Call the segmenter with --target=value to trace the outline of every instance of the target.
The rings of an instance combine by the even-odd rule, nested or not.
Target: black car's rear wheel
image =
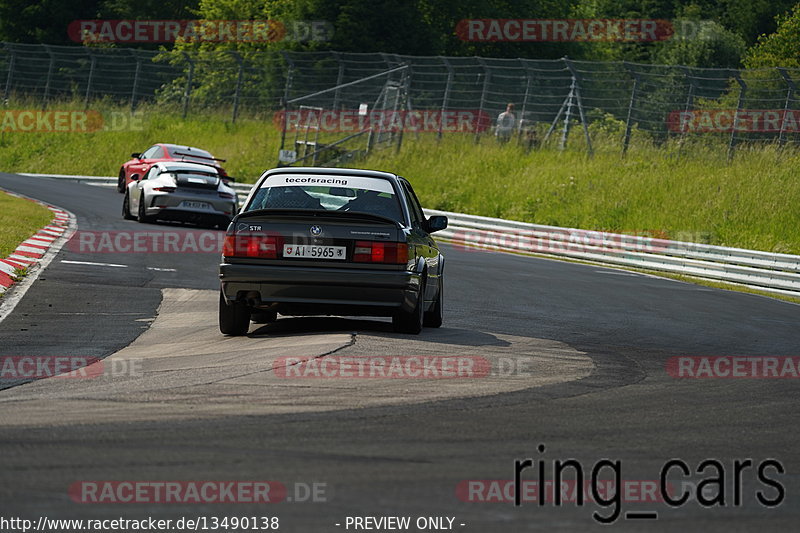
[[[247,334],[250,323],[250,311],[244,303],[236,302],[226,303],[223,293],[220,290],[219,311],[219,326],[221,333],[226,335],[239,336]]]
[[[442,325],[443,319],[443,279],[441,274],[438,279],[438,293],[435,301],[430,310],[424,313],[423,324],[426,327],[438,328]]]
[[[133,220],[135,217],[131,214],[130,209],[130,200],[129,195],[126,191],[123,202],[122,211],[122,215],[124,219],[129,220]]]
[[[398,311],[392,318],[393,327],[396,332],[412,334],[419,334],[423,328],[424,292],[424,286],[421,286],[417,297],[417,301],[413,310],[409,312],[402,310]]]

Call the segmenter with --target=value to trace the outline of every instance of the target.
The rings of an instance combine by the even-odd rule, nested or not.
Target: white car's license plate
[[[195,209],[210,210],[212,209],[211,205],[205,202],[189,201],[182,201],[179,206],[180,207],[190,209]]]
[[[289,257],[310,258],[319,259],[346,260],[346,247],[340,246],[329,246],[301,245],[285,244],[283,250],[283,257]]]

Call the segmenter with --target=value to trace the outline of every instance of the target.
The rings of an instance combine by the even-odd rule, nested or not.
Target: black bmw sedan
[[[276,320],[278,315],[334,315],[391,316],[396,332],[417,334],[425,327],[438,327],[442,324],[444,259],[430,234],[447,227],[447,218],[440,216],[425,217],[411,185],[406,179],[391,173],[370,170],[290,167],[269,170],[262,175],[250,193],[241,211],[232,221],[225,236],[220,274],[219,327],[224,335],[243,335],[248,332],[251,320],[262,323]]]

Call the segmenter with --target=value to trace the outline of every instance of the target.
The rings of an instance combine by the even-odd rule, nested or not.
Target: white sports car
[[[152,222],[158,220],[166,220],[188,222],[200,225],[217,226],[224,229],[238,210],[238,203],[236,191],[224,183],[217,168],[201,164],[181,162],[161,162],[153,165],[145,175],[128,184],[123,202],[122,214],[125,219],[136,219],[140,222]]]

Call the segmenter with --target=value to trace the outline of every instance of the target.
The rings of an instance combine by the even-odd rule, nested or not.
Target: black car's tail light
[[[223,256],[228,257],[251,258],[260,258],[273,259],[277,258],[278,249],[282,244],[283,239],[277,236],[263,235],[226,235],[223,244]]]
[[[227,199],[233,199],[234,197],[234,195],[229,193],[223,192],[219,192],[219,197]]]
[[[355,244],[353,258],[354,262],[365,262],[395,264],[404,264],[408,262],[409,252],[407,243],[371,241],[356,241]]]

